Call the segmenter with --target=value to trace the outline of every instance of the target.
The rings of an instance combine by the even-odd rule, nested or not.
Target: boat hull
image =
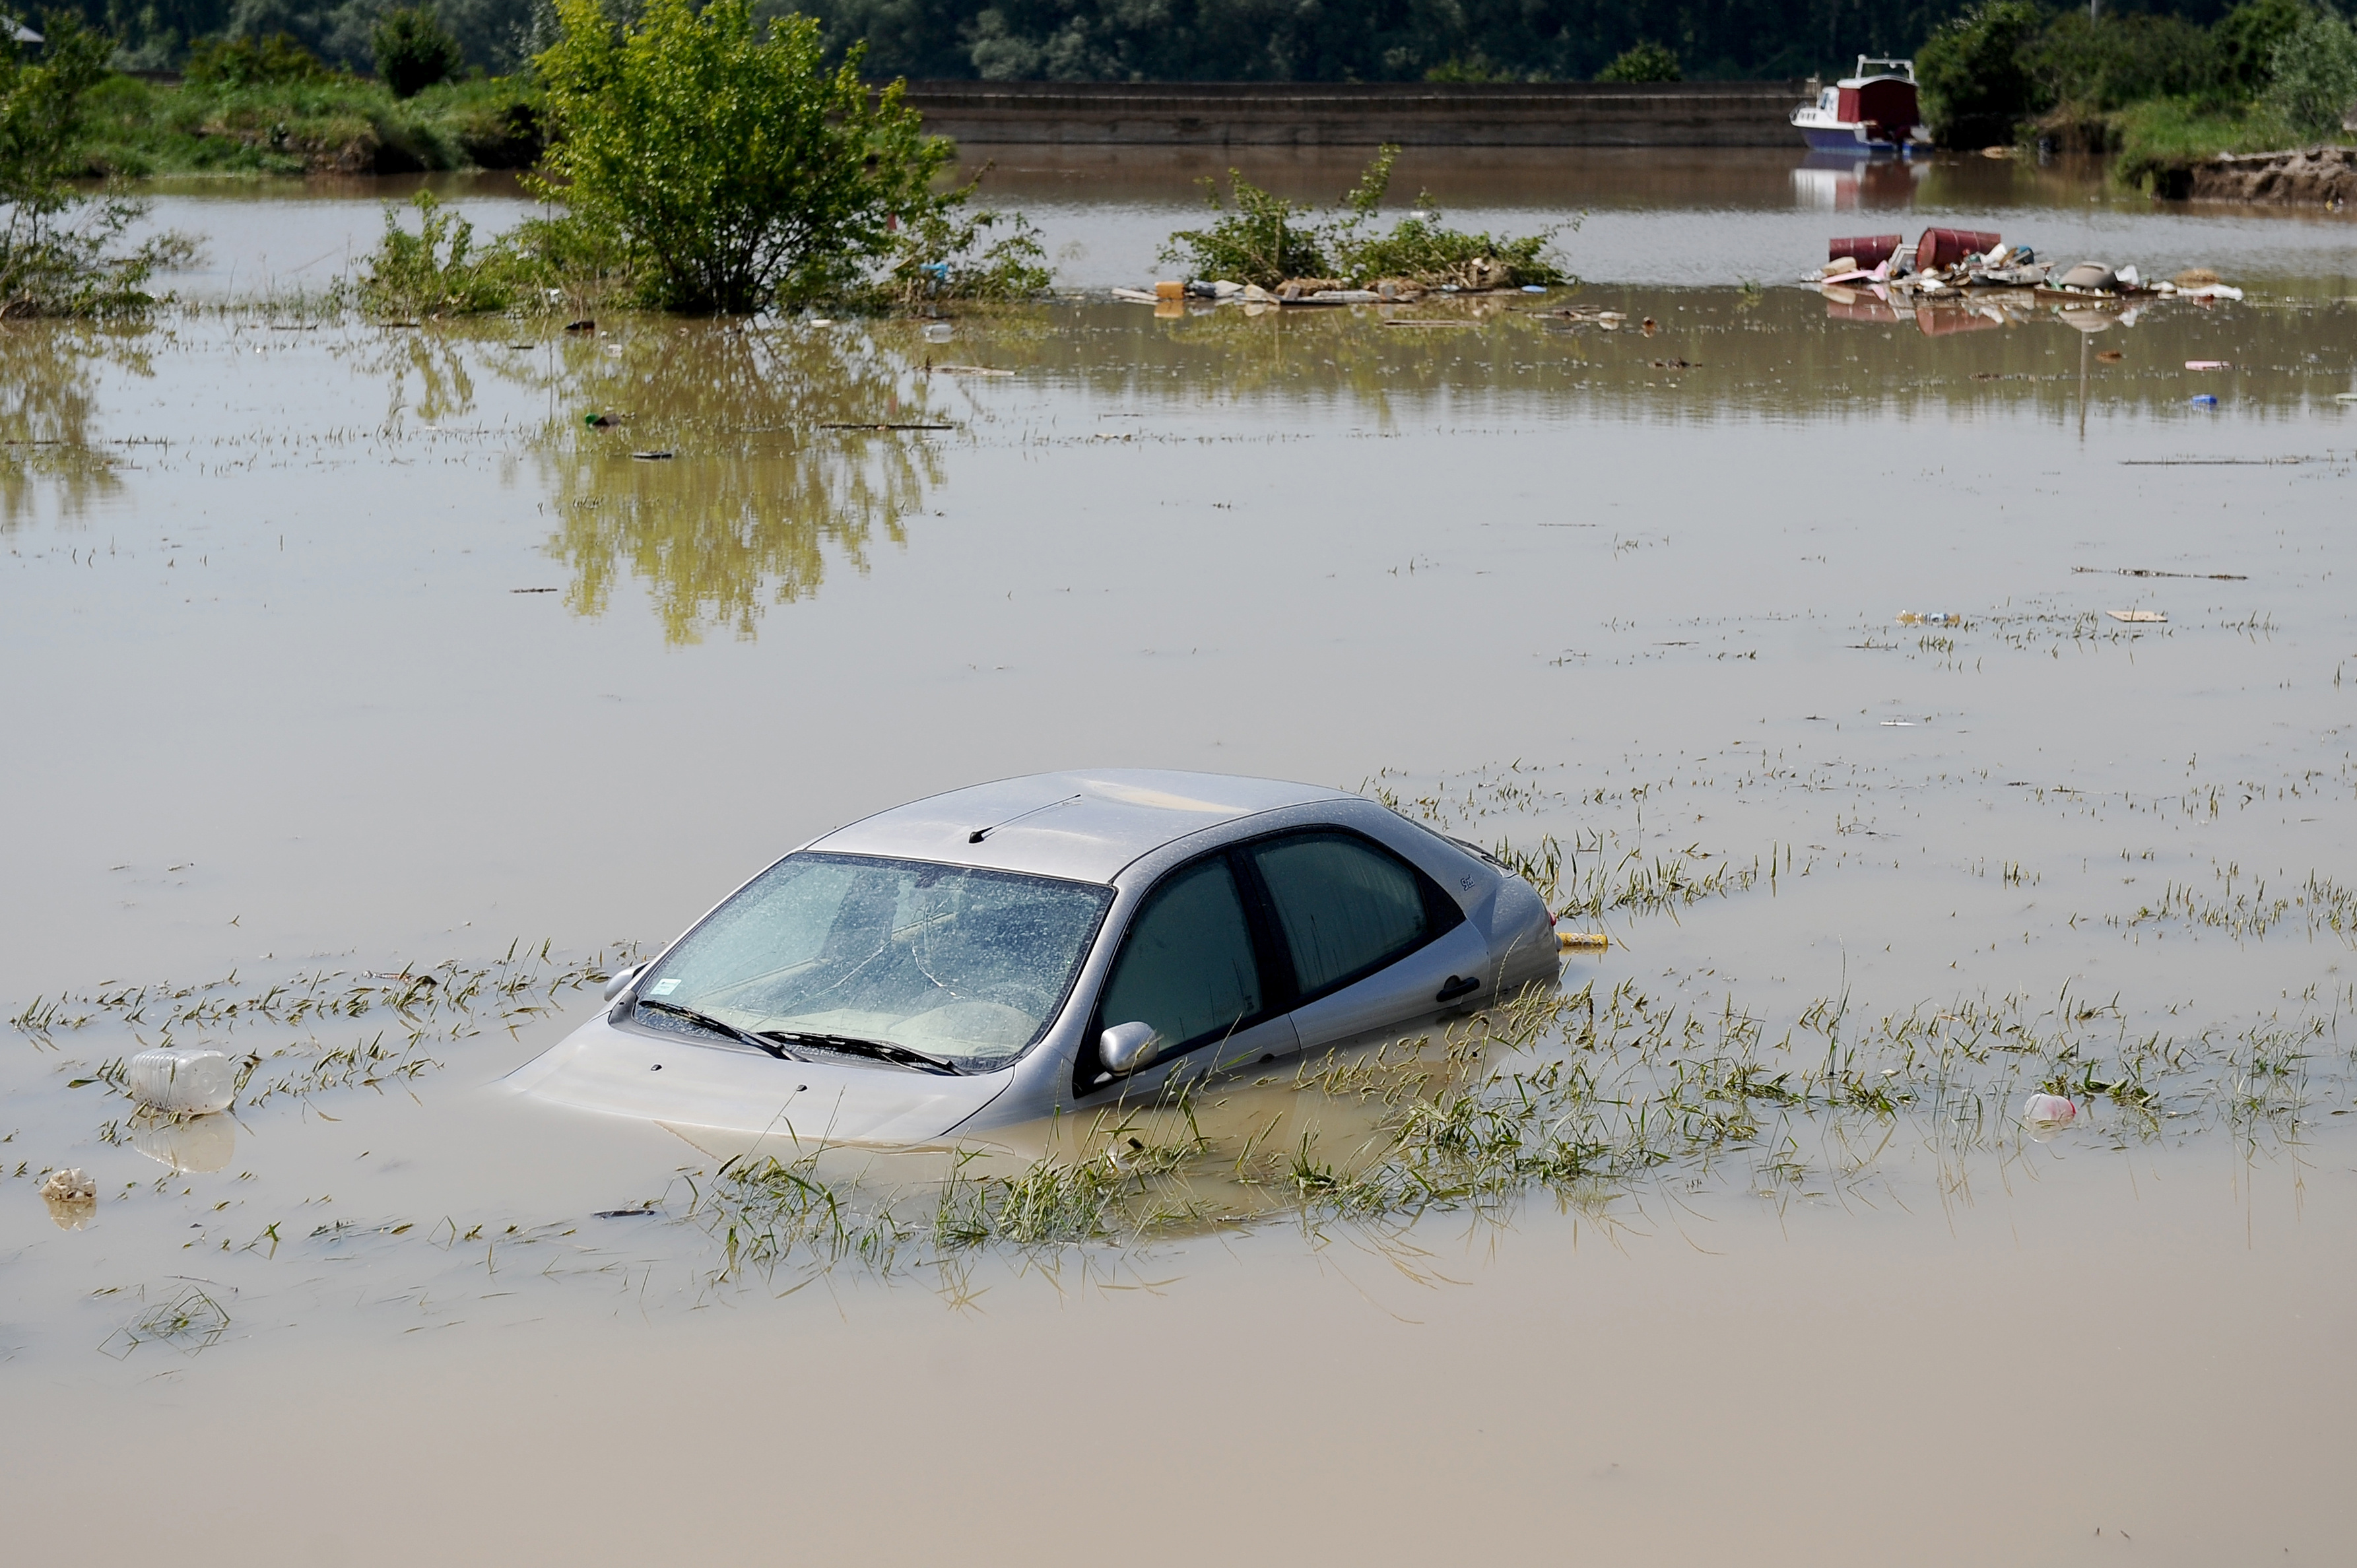
[[[1907,144],[1869,140],[1865,137],[1862,126],[1816,127],[1803,126],[1798,128],[1808,147],[1813,151],[1853,154],[1859,156],[1902,156],[1910,150]]]

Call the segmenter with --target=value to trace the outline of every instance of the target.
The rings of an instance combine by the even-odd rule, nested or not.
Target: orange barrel
[[[1889,235],[1833,239],[1828,242],[1828,263],[1846,257],[1853,257],[1861,269],[1871,269],[1894,254],[1903,242],[1903,235]]]
[[[1968,254],[1986,252],[2001,243],[2001,236],[1996,233],[1937,228],[1931,228],[1924,231],[1918,243],[1915,259],[1918,271],[1931,271],[1953,265]]]

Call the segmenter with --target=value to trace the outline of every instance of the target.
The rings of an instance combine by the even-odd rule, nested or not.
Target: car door
[[[1127,926],[1075,1063],[1075,1093],[1086,1095],[1115,1083],[1097,1056],[1097,1042],[1105,1028],[1140,1022],[1152,1026],[1158,1041],[1157,1062],[1126,1079],[1135,1092],[1148,1092],[1172,1079],[1286,1054],[1297,1048],[1293,1026],[1283,1011],[1291,993],[1254,917],[1252,886],[1224,850],[1179,866],[1155,886]]]
[[[1365,1032],[1402,1025],[1453,1005],[1471,1006],[1490,998],[1488,947],[1455,901],[1426,875],[1375,842],[1341,828],[1318,828],[1257,840],[1243,850],[1269,912],[1269,922],[1285,950],[1297,999],[1292,1017],[1300,1049],[1318,1049]]]

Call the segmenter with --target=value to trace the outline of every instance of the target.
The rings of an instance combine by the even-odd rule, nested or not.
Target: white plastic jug
[[[233,1102],[235,1091],[235,1062],[230,1055],[210,1047],[156,1047],[131,1057],[125,1065],[128,1091],[138,1103],[152,1110],[173,1114],[208,1114],[226,1110]]]

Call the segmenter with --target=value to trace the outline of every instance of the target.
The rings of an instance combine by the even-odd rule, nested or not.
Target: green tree
[[[105,76],[113,40],[65,16],[48,19],[48,40],[40,63],[28,63],[12,38],[0,39],[0,318],[38,315],[108,315],[141,309],[152,303],[144,287],[154,270],[187,252],[187,242],[168,235],[124,252],[113,248],[127,229],[146,212],[145,205],[109,196],[89,197],[72,182],[84,171],[81,143],[86,121],[85,97]]]
[[[2309,18],[2300,28],[2278,43],[2270,59],[2271,82],[2263,101],[2298,132],[2310,136],[2331,137],[2342,129],[2345,116],[2357,102],[2357,31],[2337,16],[2319,14]]]
[[[952,201],[928,188],[953,154],[948,142],[925,135],[898,81],[877,91],[861,81],[856,46],[832,70],[825,66],[817,23],[791,15],[761,27],[748,0],[713,0],[699,12],[686,0],[651,0],[635,22],[615,27],[597,0],[555,0],[563,36],[538,58],[555,136],[540,188],[569,208],[569,221],[608,237],[633,261],[649,303],[683,311],[738,313],[852,290],[893,248],[893,229]]]
[[[404,6],[386,12],[371,31],[371,46],[378,76],[397,98],[410,98],[427,87],[459,78],[465,70],[464,54],[458,40],[442,27],[430,8]]]
[[[232,89],[326,81],[336,74],[289,33],[278,32],[264,38],[243,38],[207,40],[195,45],[184,71],[186,81],[194,86]]]
[[[1600,82],[1648,83],[1683,81],[1680,62],[1676,54],[1667,47],[1650,41],[1640,41],[1607,64],[1594,79]]]
[[[2187,96],[2215,88],[2221,76],[2218,46],[2212,34],[2178,17],[2131,14],[2093,19],[2076,10],[2057,16],[2022,57],[2041,85],[2040,95],[2050,102],[2073,103],[2088,109],[2109,110],[2152,98]]]
[[[1986,0],[1937,29],[1915,54],[1916,74],[1923,92],[1924,107],[1937,138],[1948,145],[1976,145],[2009,139],[2016,124],[2050,105],[2051,99],[2032,70],[2029,56],[2042,38],[2047,19],[2033,0]]]
[[[2246,0],[2228,12],[2212,28],[2223,77],[2232,83],[2255,95],[2270,82],[2272,59],[2276,46],[2299,30],[2311,14],[2304,0]]]

